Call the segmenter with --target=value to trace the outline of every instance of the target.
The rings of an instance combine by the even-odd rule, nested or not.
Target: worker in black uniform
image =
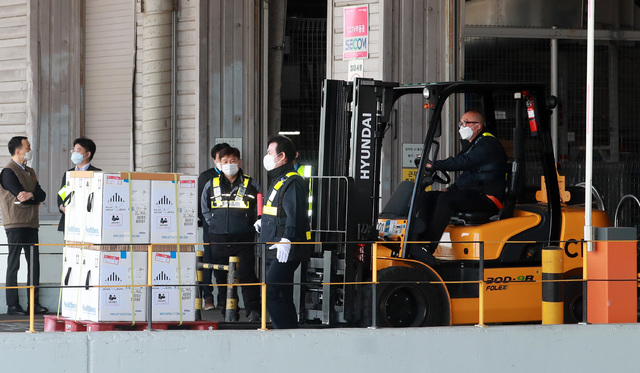
[[[289,138],[280,135],[269,138],[267,153],[263,160],[263,165],[268,172],[269,188],[263,202],[262,220],[257,220],[255,226],[260,235],[260,242],[278,242],[269,246],[266,254],[267,262],[266,284],[267,308],[274,328],[284,329],[298,327],[298,317],[293,299],[293,289],[294,273],[301,263],[309,259],[312,251],[312,245],[296,244],[310,240],[310,229],[308,217],[308,204],[309,188],[306,180],[295,171],[293,163],[297,154],[295,146]]]
[[[209,227],[210,245],[214,264],[229,265],[229,256],[235,256],[239,257],[238,272],[239,283],[259,283],[255,270],[255,234],[253,225],[257,218],[257,194],[261,192],[259,185],[249,176],[244,174],[240,168],[240,153],[238,149],[233,147],[226,147],[220,151],[220,175],[213,178],[205,185],[201,198],[201,205],[203,216]],[[246,315],[249,321],[260,321],[260,288],[256,286],[241,287],[244,302]],[[217,284],[227,284],[227,271],[219,270],[213,270]],[[226,291],[219,289],[217,299],[219,305],[226,305]]]
[[[434,167],[428,163],[427,168],[439,169],[446,171],[463,171],[456,181],[443,191],[431,191],[424,194],[423,201],[418,203],[419,209],[417,217],[422,226],[427,228],[417,237],[416,241],[432,241],[424,245],[409,245],[409,252],[411,256],[431,265],[435,263],[434,253],[440,239],[454,212],[474,212],[483,211],[497,214],[502,207],[502,201],[506,185],[507,157],[503,147],[499,140],[492,134],[486,131],[483,115],[477,111],[468,111],[462,117],[458,125],[461,138],[466,145],[460,153],[455,156],[442,160],[434,161]]]
[[[198,196],[202,196],[205,185],[215,177],[220,176],[220,161],[219,154],[221,150],[231,146],[223,142],[213,146],[211,150],[211,156],[214,167],[202,172],[198,178]],[[210,286],[212,277],[212,270],[208,269],[203,269],[203,279],[201,288],[204,305],[204,310],[211,310],[215,308],[213,297],[213,288]],[[209,235],[209,227],[202,215],[202,210],[200,204],[198,206],[198,224],[203,227],[203,242],[207,243],[210,242]],[[203,259],[204,263],[212,263],[213,258],[210,245],[203,245]],[[224,304],[218,304],[218,308],[224,308]]]

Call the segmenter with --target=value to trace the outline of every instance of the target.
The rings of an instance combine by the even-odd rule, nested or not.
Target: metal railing
[[[469,241],[455,241],[450,243],[479,245],[478,265],[478,278],[474,280],[462,280],[458,281],[444,280],[435,281],[418,279],[409,283],[415,284],[448,286],[456,284],[478,284],[478,321],[476,325],[482,327],[487,327],[485,312],[487,308],[485,296],[488,284],[485,272],[486,265],[485,248],[486,244],[497,244],[497,242]],[[371,281],[343,281],[312,283],[303,281],[286,285],[323,286],[345,286],[370,285],[372,293],[371,300],[371,327],[378,328],[378,287],[381,283],[378,277],[379,261],[391,259],[383,257],[379,258],[376,254],[380,246],[390,242],[379,241],[366,243],[371,245],[372,255],[371,270]],[[207,286],[233,288],[239,286],[261,286],[261,321],[259,330],[268,330],[267,325],[268,317],[266,303],[266,294],[268,285],[266,281],[266,251],[269,246],[278,242],[253,243],[261,248],[261,282],[255,283],[210,284]],[[146,284],[127,284],[124,288],[146,288],[147,296],[147,330],[152,330],[153,319],[152,315],[151,294],[154,284],[152,276],[153,263],[152,258],[154,245],[150,243],[147,247],[147,263],[148,267]],[[546,286],[550,284],[567,284],[579,282],[585,285],[590,282],[596,283],[606,281],[633,281],[637,283],[638,279],[589,279],[588,273],[584,272],[581,278],[563,278],[559,277],[536,279],[532,281],[522,282],[517,284],[529,286],[538,285]],[[113,287],[113,285],[65,285],[63,280],[60,285],[42,285],[34,286],[31,280],[30,285],[22,286],[0,287],[0,289],[28,289],[29,297],[29,304],[35,305],[35,288],[104,288]],[[35,333],[35,318],[34,307],[29,307],[29,327],[28,332]],[[191,284],[182,284],[180,282],[174,285],[181,288],[186,286],[198,288],[204,285],[197,283]],[[298,245],[319,245],[328,244],[325,242],[306,242],[302,243],[291,243]],[[60,245],[36,244],[35,246],[62,246]],[[586,311],[586,301],[583,296],[583,306]],[[541,244],[540,242],[522,242],[521,243],[532,243]],[[545,272],[544,263],[541,269]],[[561,241],[561,245],[569,243]],[[58,317],[60,317],[60,309],[58,309]],[[582,321],[586,323],[586,318]]]

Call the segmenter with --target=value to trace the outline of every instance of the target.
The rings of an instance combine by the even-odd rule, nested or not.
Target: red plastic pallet
[[[98,322],[82,320],[75,320],[63,317],[58,317],[54,315],[44,315],[44,332],[50,332],[63,331],[67,332],[96,331],[130,331],[145,330],[149,327],[147,322],[139,322],[133,325],[131,322]],[[180,323],[176,321],[153,322],[151,326],[153,330],[213,330],[219,330],[219,323],[214,321],[198,320]]]

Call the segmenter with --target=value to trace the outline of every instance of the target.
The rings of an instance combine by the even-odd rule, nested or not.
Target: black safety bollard
[[[236,315],[238,315],[238,307],[236,295],[237,293],[237,286],[238,281],[236,276],[236,272],[238,268],[239,264],[239,258],[232,255],[229,259],[228,273],[226,306],[225,315],[225,322],[231,322],[236,321]]]

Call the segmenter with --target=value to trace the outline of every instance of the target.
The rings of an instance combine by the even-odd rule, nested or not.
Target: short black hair
[[[16,136],[11,138],[8,144],[8,149],[11,156],[15,155],[15,151],[16,149],[20,149],[22,146],[22,142],[23,140],[27,140],[28,138],[24,136]]]
[[[228,143],[224,142],[223,143],[219,143],[215,145],[211,148],[211,158],[216,158],[216,154],[218,154],[221,150],[230,146]]]
[[[240,153],[239,149],[234,147],[229,146],[227,147],[222,149],[219,153],[219,157],[220,159],[226,156],[234,156],[239,159],[241,159]]]
[[[73,144],[74,148],[76,144],[78,144],[84,148],[87,151],[91,153],[89,160],[90,161],[91,161],[95,154],[96,149],[96,145],[94,141],[88,138],[84,137],[81,137],[74,140]]]
[[[288,161],[289,162],[293,162],[297,156],[297,152],[296,147],[292,140],[287,137],[283,135],[274,135],[269,138],[267,144],[275,143],[277,144],[276,149],[277,153],[284,152]]]

